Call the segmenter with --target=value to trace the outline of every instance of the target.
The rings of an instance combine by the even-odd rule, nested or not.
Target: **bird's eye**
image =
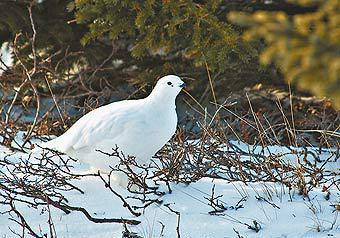
[[[171,82],[167,82],[168,85],[172,85],[172,83]]]

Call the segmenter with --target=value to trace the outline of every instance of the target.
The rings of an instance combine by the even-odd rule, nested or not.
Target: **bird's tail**
[[[40,154],[43,150],[44,149],[49,149],[59,151],[64,153],[66,150],[63,145],[64,145],[62,136],[58,137],[49,141],[43,143],[39,145],[35,145],[37,146],[31,151],[34,153],[40,152]]]

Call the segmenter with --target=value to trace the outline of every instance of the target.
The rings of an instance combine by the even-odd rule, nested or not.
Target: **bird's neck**
[[[174,110],[176,109],[176,105],[175,103],[176,97],[171,96],[173,95],[160,94],[156,92],[152,91],[152,92],[146,99],[146,100],[150,106],[162,111],[163,110]]]

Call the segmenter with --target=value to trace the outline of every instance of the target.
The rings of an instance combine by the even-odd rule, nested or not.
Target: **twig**
[[[174,210],[169,206],[172,204],[165,204],[163,205],[169,209],[169,210],[177,215],[177,224],[176,228],[177,238],[180,238],[181,237],[180,232],[180,220],[181,216],[180,212]]]
[[[34,84],[31,77],[34,75],[37,69],[37,59],[35,45],[36,36],[36,32],[35,25],[33,20],[32,9],[34,2],[33,0],[28,8],[30,20],[31,25],[33,33],[31,44],[32,46],[32,50],[34,65],[32,70],[30,74],[25,65],[19,60],[24,69],[30,84],[35,94],[37,102],[37,106],[36,111],[33,122],[30,129],[26,135],[25,141],[24,142],[22,146],[23,146],[27,143],[30,138],[38,119],[39,114],[40,110],[40,96],[35,85]]]

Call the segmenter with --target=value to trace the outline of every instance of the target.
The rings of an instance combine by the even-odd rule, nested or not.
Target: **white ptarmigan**
[[[42,148],[50,148],[62,152],[83,162],[87,163],[93,168],[104,171],[110,171],[109,166],[115,166],[120,161],[113,161],[114,158],[102,155],[98,150],[110,153],[117,146],[124,155],[136,156],[137,162],[147,164],[151,161],[152,156],[166,144],[175,133],[177,125],[177,117],[175,101],[177,96],[185,85],[183,81],[177,76],[173,75],[168,75],[163,77],[159,80],[149,96],[145,98],[137,100],[125,100],[112,103],[98,108],[88,113],[82,117],[68,130],[62,135],[52,140],[41,145]]]

